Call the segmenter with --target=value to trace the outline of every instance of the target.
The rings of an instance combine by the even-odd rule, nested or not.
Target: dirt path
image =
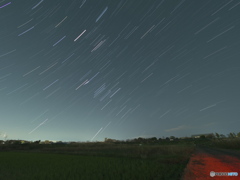
[[[185,170],[182,180],[209,180],[207,179],[216,180],[220,179],[223,180],[233,180],[238,179],[240,180],[240,151],[229,150],[219,149],[215,149],[204,147],[200,147],[202,148],[197,148],[196,152],[193,154]],[[237,177],[231,176],[232,177],[226,176],[217,176],[211,177],[210,174],[211,171],[218,172],[237,172],[238,176]]]

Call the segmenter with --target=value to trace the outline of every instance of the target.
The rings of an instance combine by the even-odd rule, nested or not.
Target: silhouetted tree
[[[228,136],[230,138],[235,138],[236,136],[236,134],[234,133],[229,133]]]
[[[218,138],[220,138],[220,136],[216,131],[215,136]]]
[[[157,142],[157,138],[155,137],[151,137],[153,138],[149,138],[150,142],[155,143],[153,142]]]
[[[14,140],[13,139],[12,144],[18,145],[21,144],[21,141],[19,140]]]
[[[140,143],[144,141],[144,139],[140,137],[137,139],[138,140],[136,141]]]
[[[209,134],[205,137],[208,138],[210,138],[211,139],[215,137],[214,134]]]
[[[38,144],[42,141],[40,140],[36,141],[34,141],[34,144]]]
[[[227,137],[223,134],[220,134],[220,138],[225,138]]]
[[[52,144],[52,141],[48,140],[46,140],[45,139],[44,144]]]
[[[61,141],[57,141],[56,144],[65,144]]]
[[[240,137],[240,131],[238,134],[237,132],[237,137]]]
[[[236,138],[238,136],[234,133],[232,133],[234,138]]]

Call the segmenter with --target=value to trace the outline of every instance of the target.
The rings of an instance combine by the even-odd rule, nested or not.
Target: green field
[[[87,180],[105,180],[112,179],[116,180],[120,179],[143,180],[160,179],[173,180],[181,178],[183,171],[187,164],[190,156],[194,149],[193,145],[185,145],[181,144],[171,145],[127,145],[105,144],[80,144],[82,145],[67,146],[63,145],[59,146],[43,146],[27,147],[29,148],[19,146],[14,150],[13,146],[7,150],[3,148],[0,154],[0,180],[50,180],[78,180],[82,179]]]

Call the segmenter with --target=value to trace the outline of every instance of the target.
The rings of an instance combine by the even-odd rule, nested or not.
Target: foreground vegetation
[[[182,175],[191,155],[197,147],[206,146],[216,148],[222,148],[240,150],[240,138],[233,134],[227,138],[216,133],[216,136],[202,136],[199,138],[187,138],[181,139],[173,138],[163,139],[152,138],[146,139],[140,138],[132,140],[122,141],[116,141],[106,138],[104,142],[97,142],[93,143],[87,142],[81,143],[77,142],[65,143],[62,142],[52,143],[45,141],[45,143],[40,143],[40,141],[30,142],[18,140],[12,140],[4,141],[0,146],[0,179],[7,180],[42,180],[40,179],[49,180],[57,179],[60,180],[78,180],[82,179],[86,180],[102,180],[112,179],[116,180],[121,179],[142,180],[163,179],[170,180],[181,179]]]
[[[0,152],[0,157],[1,161],[0,166],[0,179],[16,180],[20,179],[29,180],[39,179],[49,180],[56,179],[60,180],[83,179],[105,180],[110,179],[129,179],[133,180],[150,179],[164,179],[168,180],[175,179],[180,179],[183,171],[187,164],[191,153],[195,150],[192,145],[146,145],[146,146],[110,144],[99,144],[89,143],[72,146],[66,146],[62,145],[53,147],[49,146],[39,150],[33,148],[31,151],[21,150],[11,150]]]
[[[215,147],[219,148],[228,149],[239,150],[240,152],[240,138],[236,138],[232,139],[215,139],[211,141],[210,147]]]

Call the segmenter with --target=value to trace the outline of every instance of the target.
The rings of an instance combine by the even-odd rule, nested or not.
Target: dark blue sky
[[[55,1],[39,0],[17,0],[13,1],[1,0],[0,6],[0,125],[1,139],[7,139],[81,141],[102,141],[105,137],[117,139],[129,139],[141,136],[145,137],[190,136],[191,134],[216,132],[224,134],[231,132],[238,132],[240,125],[240,35],[240,2],[236,0],[130,0],[103,1],[87,0],[59,0]]]

